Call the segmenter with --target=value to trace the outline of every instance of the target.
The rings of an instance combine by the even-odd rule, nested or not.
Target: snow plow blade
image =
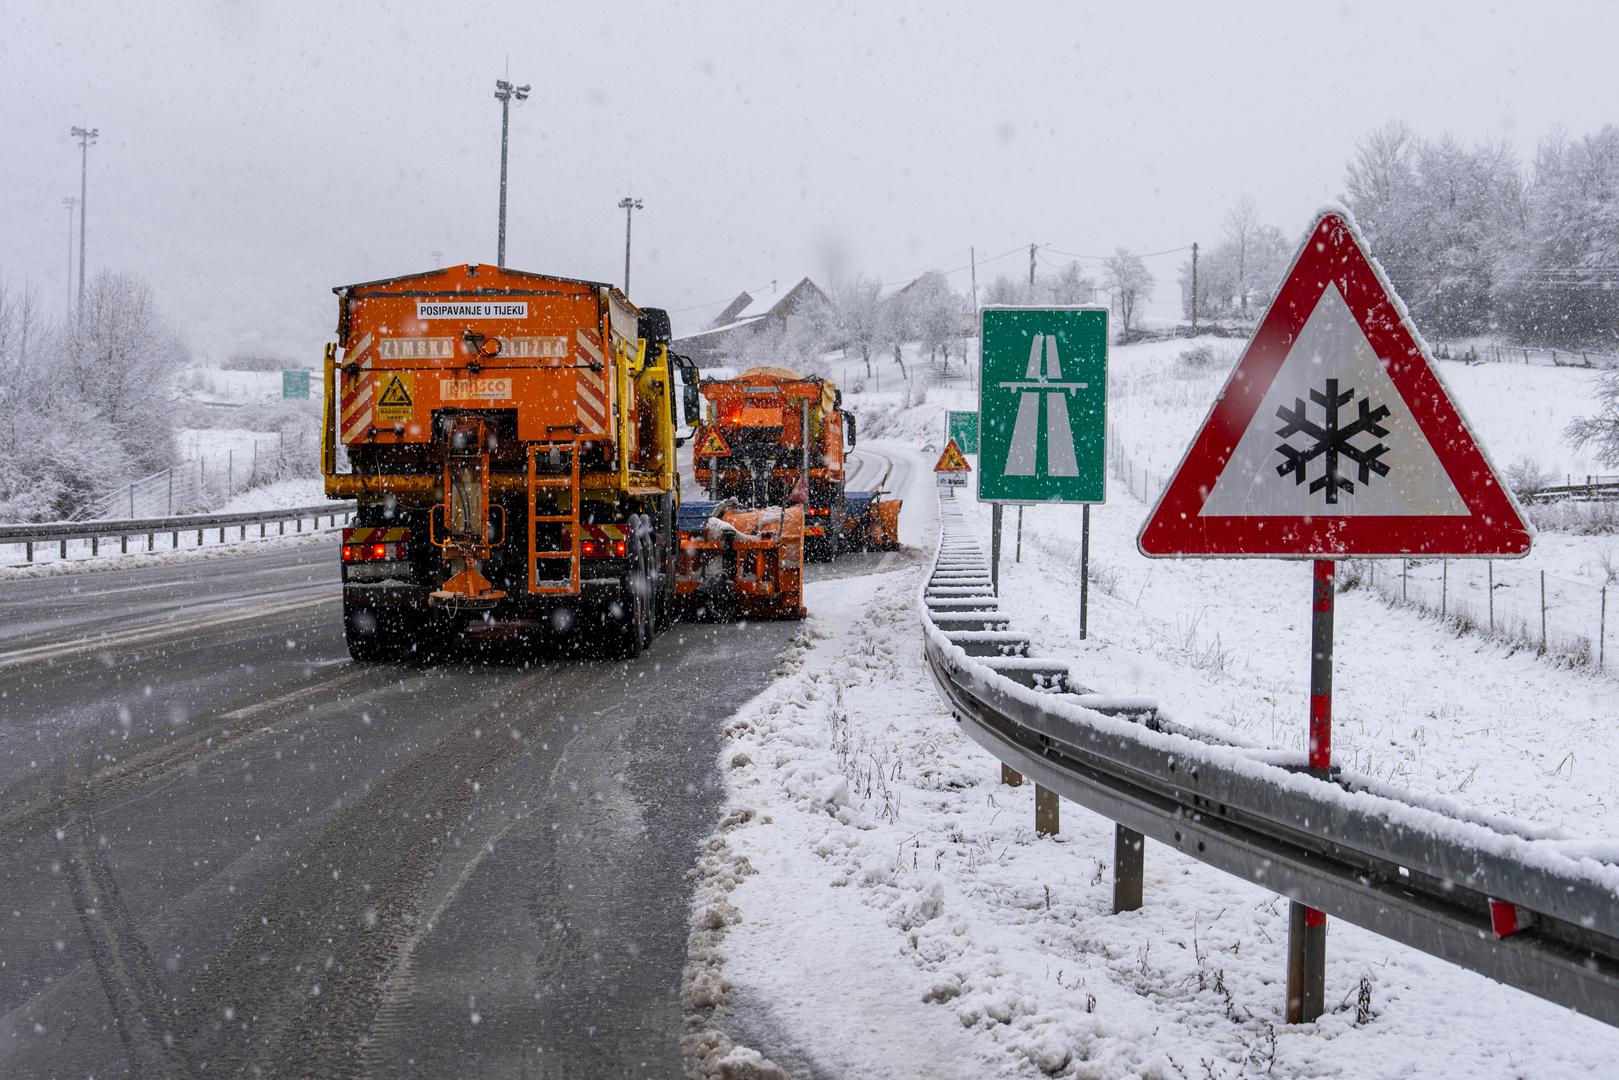
[[[885,492],[880,490],[868,492],[845,492],[844,547],[849,550],[897,550],[899,546],[899,516],[903,500],[884,498]]]
[[[802,506],[739,509],[730,499],[723,502],[687,502],[679,507],[677,522],[680,544],[675,587],[677,602],[687,616],[718,618],[803,618],[802,585],[804,554],[804,512]]]

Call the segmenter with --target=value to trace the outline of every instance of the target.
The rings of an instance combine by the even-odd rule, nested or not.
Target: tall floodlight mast
[[[502,104],[502,131],[501,142],[497,265],[504,267],[506,263],[506,225],[509,113],[510,102],[514,98],[519,101],[526,101],[531,85],[514,86],[507,80],[497,79],[495,96]]]
[[[626,196],[618,202],[618,207],[626,211],[626,240],[624,282],[624,292],[628,296],[630,281],[631,223],[633,211],[643,208],[642,199]]]
[[[79,139],[81,144],[81,194],[79,198],[79,314],[82,319],[84,302],[87,201],[87,158],[89,146],[93,145],[99,133],[99,129],[90,129],[76,126],[71,129],[71,135]]]

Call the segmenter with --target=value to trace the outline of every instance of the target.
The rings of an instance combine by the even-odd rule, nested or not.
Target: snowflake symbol
[[[1369,397],[1361,397],[1357,403],[1357,416],[1349,423],[1340,427],[1340,410],[1356,398],[1354,389],[1339,392],[1337,379],[1326,379],[1325,391],[1310,390],[1310,398],[1323,412],[1323,423],[1317,425],[1308,418],[1308,408],[1302,399],[1296,397],[1294,407],[1280,406],[1276,414],[1285,423],[1275,432],[1283,441],[1302,431],[1312,442],[1302,451],[1285,442],[1275,448],[1286,460],[1276,468],[1280,476],[1294,475],[1296,485],[1304,483],[1307,477],[1307,464],[1316,457],[1324,457],[1324,470],[1320,476],[1310,481],[1309,492],[1325,491],[1325,502],[1330,505],[1337,503],[1339,490],[1353,493],[1356,484],[1340,473],[1340,459],[1347,458],[1358,468],[1358,483],[1366,486],[1373,472],[1385,477],[1391,469],[1381,459],[1388,449],[1381,441],[1369,449],[1356,446],[1352,440],[1363,433],[1378,437],[1388,436],[1388,430],[1381,422],[1389,418],[1390,410],[1384,405],[1372,406]]]

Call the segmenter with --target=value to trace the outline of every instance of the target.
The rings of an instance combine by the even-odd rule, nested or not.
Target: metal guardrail
[[[989,568],[960,511],[943,499],[943,532],[935,566],[920,601],[925,653],[938,690],[968,735],[1013,770],[1054,793],[1203,862],[1384,936],[1606,1022],[1619,1026],[1619,864],[1547,832],[1467,812],[1337,768],[1329,781],[1308,775],[1303,755],[1225,742],[1162,719],[1151,701],[1105,698],[1076,685],[1067,662],[1033,657],[1029,639],[1012,631],[990,588]],[[1514,916],[1520,929],[1499,937],[1491,906]]]
[[[171,534],[173,547],[179,547],[179,533],[196,530],[198,546],[202,546],[206,531],[218,528],[221,543],[228,529],[238,528],[240,539],[246,539],[248,526],[258,524],[260,537],[267,536],[267,525],[277,524],[282,535],[288,522],[294,523],[296,531],[302,531],[304,519],[312,519],[313,527],[318,528],[320,518],[327,517],[334,526],[339,516],[346,522],[354,515],[354,502],[337,502],[301,507],[249,512],[187,515],[103,521],[66,522],[0,525],[0,545],[23,545],[26,549],[26,562],[35,562],[35,547],[42,544],[58,543],[60,559],[68,558],[67,544],[74,541],[90,540],[92,555],[99,554],[100,541],[109,538],[118,538],[121,553],[127,553],[130,537],[145,536],[147,551],[154,550],[154,537],[163,533]]]

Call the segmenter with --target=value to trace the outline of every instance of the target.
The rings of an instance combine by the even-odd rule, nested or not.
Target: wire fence
[[[1607,647],[1615,642],[1610,620],[1608,586],[1579,581],[1492,560],[1350,560],[1342,579],[1343,587],[1363,585],[1387,601],[1431,614],[1463,631],[1470,631],[1517,647],[1530,648],[1561,663],[1608,672]]]
[[[1547,348],[1492,344],[1463,344],[1441,343],[1435,346],[1435,354],[1438,358],[1473,363],[1489,362],[1561,367],[1606,368],[1619,368],[1619,355],[1582,350]]]
[[[99,495],[76,520],[106,520],[206,512],[244,491],[295,475],[303,461],[288,451],[285,439],[272,436],[225,448],[209,449],[177,465],[120,485]]]

